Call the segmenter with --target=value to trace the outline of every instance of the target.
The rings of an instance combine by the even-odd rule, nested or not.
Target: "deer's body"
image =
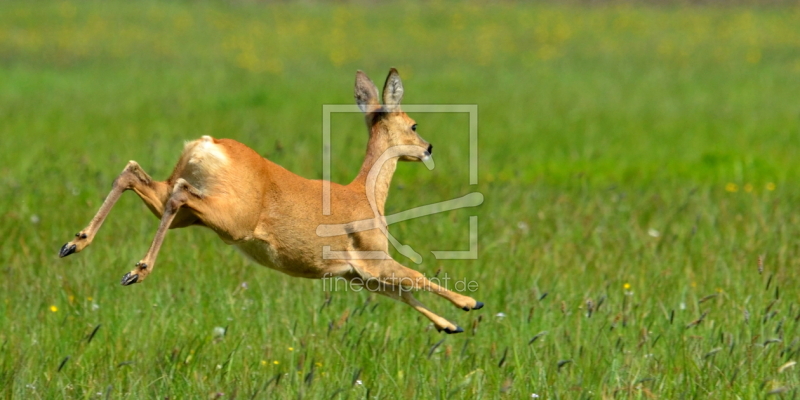
[[[153,181],[134,160],[130,162],[115,181],[111,192],[90,224],[60,251],[61,257],[80,251],[89,245],[114,204],[125,190],[135,191],[161,222],[148,254],[122,280],[123,286],[140,282],[150,274],[167,229],[198,225],[213,229],[225,243],[235,246],[249,258],[260,264],[292,276],[315,279],[336,277],[363,282],[374,280],[382,285],[367,288],[408,304],[424,314],[440,329],[448,333],[461,332],[460,328],[427,309],[413,297],[409,290],[426,289],[436,292],[464,310],[481,308],[482,304],[469,297],[448,291],[429,281],[417,271],[406,268],[389,257],[387,237],[381,229],[352,230],[336,236],[320,237],[316,232],[320,225],[344,225],[356,221],[374,219],[376,210],[382,218],[390,182],[398,160],[421,160],[430,156],[431,146],[416,134],[416,124],[398,108],[403,89],[396,71],[391,70],[384,91],[384,107],[377,100],[377,89],[362,72],[357,74],[356,99],[365,113],[370,135],[366,157],[358,176],[348,185],[330,184],[330,215],[323,215],[323,182],[303,178],[264,158],[245,145],[231,139],[217,139],[207,136],[187,143],[170,177],[165,181]],[[359,252],[378,252],[386,256],[379,259],[363,259],[356,257],[324,257],[324,247],[348,254]],[[376,165],[380,157],[396,145],[413,149]]]
[[[226,193],[220,199],[220,203],[213,211],[224,210],[224,212],[199,218],[187,209],[185,214],[188,222],[205,225],[218,233],[223,241],[236,247],[249,258],[260,264],[297,277],[317,279],[327,276],[339,276],[348,265],[337,260],[322,260],[320,250],[325,244],[338,249],[354,249],[352,238],[345,236],[321,238],[314,234],[319,224],[342,224],[350,221],[372,217],[362,189],[331,183],[331,197],[337,200],[331,204],[331,216],[322,215],[322,181],[305,179],[262,157],[248,147],[233,140],[204,137],[187,144],[181,162],[167,181],[167,187],[182,178],[204,194]],[[376,250],[388,250],[385,241]],[[226,179],[212,179],[223,175]]]

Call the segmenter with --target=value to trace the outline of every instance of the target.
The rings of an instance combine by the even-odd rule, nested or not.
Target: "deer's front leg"
[[[471,298],[449,291],[437,285],[433,288],[425,285],[434,285],[418,272],[405,267],[390,258],[382,260],[348,260],[354,270],[354,274],[346,277],[350,279],[357,278],[367,289],[402,302],[410,306],[430,320],[438,330],[450,334],[463,332],[462,328],[433,312],[416,299],[410,291],[414,290],[426,289],[446,292],[446,294],[438,293],[449,299],[460,308],[467,310],[482,308],[484,304]]]
[[[190,209],[193,203],[202,201],[203,196],[199,191],[182,178],[176,181],[169,199],[166,202],[159,226],[150,248],[143,259],[138,262],[133,270],[126,274],[122,279],[121,284],[127,286],[144,280],[152,271],[159,251],[167,231],[171,225],[181,207],[187,204]]]
[[[111,191],[106,198],[97,213],[86,228],[77,233],[74,239],[61,247],[58,255],[62,258],[74,253],[80,252],[90,244],[116,202],[125,190],[134,190],[152,211],[159,217],[163,211],[164,203],[168,195],[168,187],[166,183],[153,181],[147,173],[134,161],[130,161],[113,183]]]
[[[370,275],[389,283],[401,286],[410,290],[426,290],[434,293],[448,300],[457,307],[465,311],[475,310],[480,309],[484,306],[483,302],[478,301],[471,297],[454,292],[431,281],[421,273],[417,271],[404,266],[398,262],[392,259],[385,259],[383,260],[375,260],[363,267]]]
[[[464,331],[462,328],[450,321],[438,315],[429,309],[414,297],[409,288],[405,288],[399,285],[393,285],[381,282],[376,279],[364,282],[364,286],[369,290],[404,303],[410,306],[430,320],[438,331],[450,334],[460,333]]]

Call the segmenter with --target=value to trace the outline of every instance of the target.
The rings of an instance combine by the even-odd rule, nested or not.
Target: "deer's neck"
[[[377,132],[372,132],[368,143],[366,155],[363,163],[354,183],[359,183],[365,187],[367,198],[371,199],[374,193],[374,203],[381,215],[384,215],[384,208],[393,175],[396,169],[398,160],[396,156],[388,157],[384,154],[388,148],[388,144],[378,138],[383,137]]]

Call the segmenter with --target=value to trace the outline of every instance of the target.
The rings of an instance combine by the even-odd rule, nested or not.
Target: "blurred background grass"
[[[0,393],[5,398],[257,398],[266,396],[416,398],[530,397],[534,393],[545,398],[746,398],[796,392],[798,289],[798,167],[800,99],[800,9],[793,3],[765,6],[705,4],[389,3],[45,2],[0,2],[0,230],[1,234]],[[462,114],[416,114],[420,134],[436,146],[436,170],[404,163],[395,175],[387,213],[480,191],[487,197],[484,206],[393,224],[392,233],[426,257],[419,271],[477,281],[484,310],[464,315],[433,295],[419,294],[422,301],[466,328],[466,334],[442,337],[408,307],[361,293],[324,292],[322,282],[293,279],[248,263],[209,232],[197,229],[170,231],[155,275],[144,284],[124,289],[116,282],[144,253],[158,224],[133,195],[123,196],[90,250],[60,261],[56,249],[89,221],[127,160],[137,160],[155,178],[168,176],[184,141],[204,135],[235,138],[303,177],[321,177],[322,104],[351,104],[355,69],[363,69],[378,83],[392,65],[404,76],[407,104],[477,104],[479,108],[479,185],[468,186],[468,119]],[[344,113],[333,117],[333,180],[347,183],[355,174],[364,154],[366,135],[361,117]],[[429,250],[466,249],[469,215],[479,214],[479,260],[434,260]]]

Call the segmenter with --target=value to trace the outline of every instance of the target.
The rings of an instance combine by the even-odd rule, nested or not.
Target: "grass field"
[[[25,399],[164,398],[502,398],[599,399],[795,398],[800,384],[800,280],[800,187],[800,7],[572,6],[433,2],[402,5],[70,2],[0,2],[0,337],[0,397]],[[127,161],[136,160],[155,178],[167,177],[185,140],[207,135],[237,139],[301,176],[322,177],[322,104],[351,104],[355,70],[363,69],[378,83],[393,65],[404,77],[407,104],[477,104],[479,112],[479,181],[469,186],[467,119],[463,114],[415,114],[421,135],[435,146],[436,169],[403,163],[395,176],[386,210],[391,213],[480,191],[484,205],[393,224],[392,233],[425,257],[420,266],[395,253],[398,260],[431,276],[437,272],[479,284],[474,296],[487,306],[466,314],[431,293],[417,298],[467,331],[459,335],[441,335],[408,306],[362,292],[326,291],[322,281],[299,280],[249,263],[209,231],[197,228],[169,231],[155,274],[142,284],[122,288],[118,281],[144,254],[158,224],[134,194],[124,194],[89,250],[61,260],[57,249],[88,223]],[[367,141],[361,116],[337,113],[332,120],[333,180],[347,183],[358,171]],[[465,250],[469,243],[469,215],[479,216],[479,257],[475,260],[435,260],[431,250]]]

